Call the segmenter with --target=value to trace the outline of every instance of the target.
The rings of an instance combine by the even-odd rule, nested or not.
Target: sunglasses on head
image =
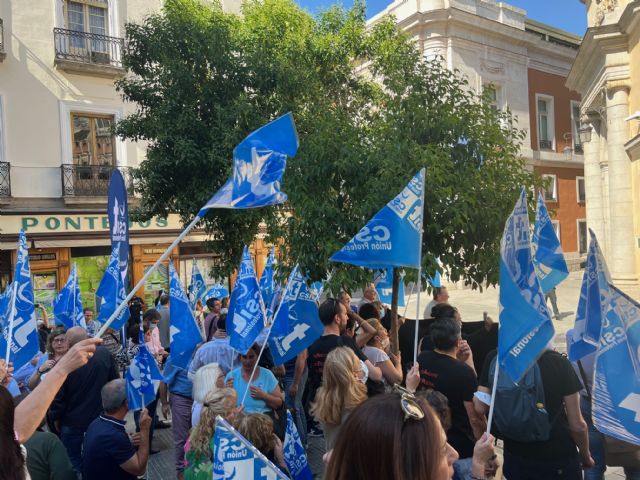
[[[400,385],[396,384],[394,387],[394,391],[400,394],[400,401],[401,407],[404,413],[404,422],[410,418],[414,420],[421,420],[424,418],[425,414],[423,410],[417,401],[415,395]]]

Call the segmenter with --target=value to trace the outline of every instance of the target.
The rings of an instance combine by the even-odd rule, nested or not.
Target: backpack
[[[498,373],[498,380],[494,402],[493,423],[501,437],[521,442],[528,442],[547,441],[550,436],[552,422],[550,422],[549,415],[545,407],[545,399],[543,383],[539,367],[536,361],[533,367],[528,370],[518,384],[514,383],[502,368]],[[492,388],[497,359],[497,355],[490,363],[489,387]]]

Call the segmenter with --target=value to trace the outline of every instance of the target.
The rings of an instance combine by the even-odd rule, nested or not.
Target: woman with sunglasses
[[[350,348],[344,347],[338,347],[331,351],[327,356],[325,361],[322,382],[316,393],[315,400],[311,405],[310,412],[320,424],[324,433],[325,443],[327,452],[333,448],[341,427],[346,419],[356,407],[367,399],[367,389],[363,381],[363,373],[362,364]]]
[[[230,388],[234,388],[237,394],[237,406],[240,406],[242,400],[245,395],[245,391],[249,390],[244,403],[244,411],[247,413],[266,413],[273,409],[275,410],[282,406],[283,400],[283,393],[278,384],[278,381],[271,371],[265,368],[259,366],[255,369],[255,373],[252,378],[252,373],[256,364],[260,348],[258,344],[254,344],[245,355],[239,356],[242,366],[229,372],[225,378],[225,385]]]
[[[406,391],[375,396],[366,401],[351,414],[343,426],[339,437],[331,454],[325,478],[329,480],[351,480],[375,478],[383,478],[387,480],[450,480],[453,475],[453,464],[458,458],[457,452],[448,444],[445,432],[438,418],[426,401],[417,398]],[[493,456],[493,437],[485,435],[477,444],[478,454],[478,464],[474,469],[472,478],[483,479],[485,463]]]
[[[60,359],[66,354],[69,349],[68,343],[66,339],[66,333],[64,327],[59,326],[52,331],[47,340],[46,351],[46,355],[42,355],[37,363],[35,371],[29,380],[28,386],[30,390],[33,390]]]

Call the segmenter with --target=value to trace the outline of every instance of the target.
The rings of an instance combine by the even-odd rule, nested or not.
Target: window
[[[493,110],[497,111],[502,109],[501,102],[501,87],[497,85],[489,83],[484,86],[484,90],[487,91],[490,98],[489,102]]]
[[[98,0],[66,1],[66,11],[67,29],[79,32],[88,33],[98,35],[108,35],[108,21],[107,2]],[[83,36],[77,35],[71,37],[70,42],[71,46],[78,49],[88,49],[88,40]],[[107,42],[98,38],[91,38],[90,43],[91,51],[96,52],[106,52],[107,48]]]
[[[116,161],[114,148],[115,140],[112,130],[114,122],[114,116],[103,116],[81,113],[71,113],[73,163],[82,166],[89,166],[93,165],[108,166],[115,165]]]
[[[559,241],[560,239],[560,221],[558,220],[551,220],[551,222],[555,232],[558,239]]]
[[[587,253],[587,223],[585,219],[578,219],[577,222],[578,249],[580,255]]]
[[[543,188],[543,192],[545,201],[550,201],[554,202],[558,200],[557,191],[557,182],[556,175],[550,174],[543,174],[542,177],[545,185]]]
[[[581,123],[580,118],[580,103],[575,101],[571,101],[571,110],[572,130],[572,134],[573,148],[575,153],[583,154],[583,148],[580,140],[579,131]]]
[[[554,118],[553,97],[536,94],[538,137],[539,148],[542,150],[555,150],[554,140],[555,142]]]
[[[580,203],[586,203],[585,184],[584,177],[576,177],[576,184],[577,202]]]

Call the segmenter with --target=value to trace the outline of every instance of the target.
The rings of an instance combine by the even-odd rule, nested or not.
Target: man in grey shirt
[[[169,351],[170,345],[170,316],[169,299],[169,295],[164,294],[160,297],[159,308],[159,312],[161,317],[158,326],[159,332],[160,342],[163,348],[167,351]]]

